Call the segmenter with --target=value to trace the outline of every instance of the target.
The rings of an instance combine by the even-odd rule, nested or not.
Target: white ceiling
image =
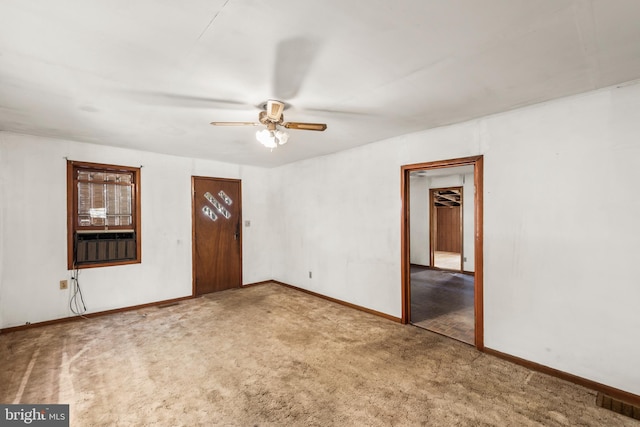
[[[393,136],[465,120],[640,78],[640,0],[334,0],[312,1],[288,0],[1,0],[0,5],[0,130],[38,135],[245,164],[274,166],[350,148]],[[209,121],[256,121],[257,105],[270,98],[282,99],[292,106],[284,113],[288,121],[327,122],[327,132],[292,131],[288,144],[269,152],[256,141],[254,127],[210,127]]]

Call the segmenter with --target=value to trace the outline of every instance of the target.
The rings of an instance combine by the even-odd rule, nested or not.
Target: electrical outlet
[[[68,289],[68,281],[66,280],[60,280],[59,285],[61,290]]]
[[[312,277],[312,273],[313,272],[309,271],[309,276],[310,280]]]

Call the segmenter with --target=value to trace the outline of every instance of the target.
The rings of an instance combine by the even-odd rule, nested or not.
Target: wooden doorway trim
[[[475,262],[474,283],[475,338],[475,345],[478,350],[484,350],[483,279],[483,155],[408,165],[401,166],[401,197],[402,201],[401,220],[401,290],[402,312],[401,322],[406,325],[410,320],[410,245],[409,214],[410,210],[409,185],[409,176],[412,171],[447,168],[470,165],[474,166],[474,184],[475,188],[474,205],[475,240],[474,245],[475,252],[474,257]]]
[[[456,232],[459,239],[460,259],[460,265],[457,271],[462,272],[464,271],[464,228],[463,220],[464,198],[463,187],[460,186],[453,187],[431,188],[429,190],[429,252],[430,266],[433,268],[441,268],[435,265],[435,253],[439,243],[438,234],[440,231],[438,227],[439,218],[438,213],[439,209],[436,206],[436,193],[443,191],[458,191],[460,195],[459,216],[459,226]]]

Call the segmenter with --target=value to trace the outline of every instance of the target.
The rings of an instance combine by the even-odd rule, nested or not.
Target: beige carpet
[[[71,426],[312,426],[487,425],[510,426],[552,425],[638,426],[638,422],[595,406],[595,392],[526,369],[476,351],[472,347],[413,326],[405,326],[273,284],[213,294],[166,308],[153,308],[0,335],[0,403],[70,403]]]

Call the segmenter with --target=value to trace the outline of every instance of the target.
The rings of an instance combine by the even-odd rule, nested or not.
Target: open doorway
[[[437,268],[455,271],[463,271],[463,224],[464,220],[463,213],[463,186],[446,188],[429,188],[430,228],[430,266]],[[444,176],[448,178],[453,177],[459,172],[460,179],[464,184],[466,176],[473,174],[473,166],[452,168],[450,175]],[[425,178],[431,180],[429,173],[434,171],[426,171],[422,172],[411,172],[410,177],[417,179]]]
[[[402,166],[402,197],[403,201],[402,218],[402,322],[414,324],[474,345],[479,349],[483,349],[482,274],[482,156]],[[446,252],[445,257],[439,258],[439,252]]]

